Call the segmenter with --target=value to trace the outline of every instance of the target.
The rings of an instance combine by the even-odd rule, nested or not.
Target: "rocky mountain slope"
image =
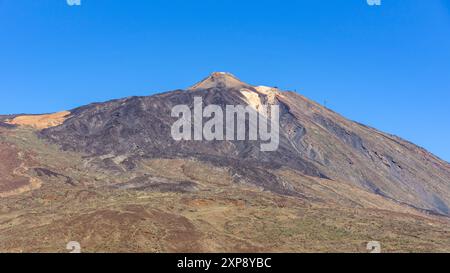
[[[414,144],[349,120],[294,92],[247,84],[228,73],[214,73],[187,90],[180,90],[144,97],[132,97],[89,105],[53,115],[33,116],[0,116],[0,236],[0,251],[52,251],[63,252],[66,241],[78,240],[87,251],[144,252],[217,251],[300,251],[363,252],[367,241],[380,240],[386,251],[450,251],[450,165]],[[280,142],[277,151],[261,152],[260,141],[175,141],[171,136],[171,125],[177,120],[171,116],[171,108],[182,103],[193,109],[194,97],[202,97],[204,105],[249,105],[257,111],[265,104],[280,105]],[[248,128],[255,126],[247,117],[246,124]]]
[[[126,168],[132,168],[142,158],[193,157],[221,165],[232,166],[235,172],[244,176],[263,187],[280,193],[293,194],[285,183],[274,178],[264,181],[268,176],[264,170],[288,167],[299,171],[306,175],[343,181],[389,199],[438,214],[450,215],[450,165],[422,149],[397,137],[389,135],[345,119],[337,114],[293,92],[285,92],[275,89],[251,86],[226,73],[216,73],[186,91],[181,90],[148,97],[133,97],[75,109],[70,117],[62,126],[52,127],[43,131],[41,136],[62,146],[64,150],[79,151],[94,156],[112,155],[121,159]],[[185,141],[181,142],[173,140],[170,134],[170,127],[176,120],[170,116],[172,107],[179,104],[193,105],[194,97],[202,97],[205,104],[228,105],[259,105],[268,103],[280,105],[280,146],[275,152],[261,152],[257,141]]]

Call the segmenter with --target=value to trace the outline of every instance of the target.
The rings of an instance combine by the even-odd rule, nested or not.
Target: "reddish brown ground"
[[[0,197],[5,197],[17,194],[31,190],[40,186],[40,182],[35,179],[31,179],[26,173],[28,169],[25,165],[25,162],[31,162],[31,158],[27,154],[23,152],[19,152],[15,147],[8,143],[0,142]]]

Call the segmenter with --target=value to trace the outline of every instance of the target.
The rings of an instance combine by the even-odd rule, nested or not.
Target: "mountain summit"
[[[237,77],[230,73],[226,72],[215,72],[200,82],[188,89],[191,90],[208,89],[213,88],[233,88],[237,89],[242,88],[246,88],[250,87],[250,85],[243,82],[237,78]]]

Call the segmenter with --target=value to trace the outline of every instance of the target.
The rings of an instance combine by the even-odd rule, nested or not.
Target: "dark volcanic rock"
[[[34,168],[33,170],[35,171],[38,177],[54,178],[58,179],[62,179],[64,182],[65,183],[72,186],[76,186],[78,184],[74,182],[72,178],[68,177],[68,176],[57,173],[45,168]]]
[[[12,129],[17,127],[16,125],[5,123],[0,121],[0,128]]]
[[[147,191],[170,192],[178,192],[183,193],[196,191],[197,183],[190,181],[174,181],[163,178],[148,176],[141,176],[133,179],[125,183],[118,184],[113,186],[113,188],[120,189],[134,190],[141,191]]]
[[[72,117],[62,125],[44,130],[39,135],[62,145],[64,150],[81,151],[96,156],[109,154],[120,155],[138,155],[144,158],[177,157],[196,157],[201,159],[205,157],[216,157],[217,159],[230,158],[237,161],[251,161],[292,167],[312,176],[325,177],[311,162],[304,160],[296,154],[296,149],[289,138],[283,134],[280,135],[280,145],[278,150],[274,152],[260,152],[260,141],[174,141],[171,136],[171,126],[177,119],[171,117],[171,110],[173,106],[181,104],[193,106],[194,97],[202,97],[205,105],[214,104],[223,106],[247,104],[238,89],[212,88],[207,90],[181,91],[176,91],[148,97],[134,97],[97,104],[72,111]],[[281,126],[290,126],[295,119],[288,111],[287,107],[281,107]],[[298,133],[294,136],[294,140],[298,141],[306,131],[298,124]]]

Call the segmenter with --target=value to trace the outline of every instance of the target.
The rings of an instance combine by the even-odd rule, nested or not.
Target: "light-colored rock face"
[[[72,114],[68,111],[63,111],[57,113],[41,115],[28,115],[18,116],[11,120],[5,122],[5,123],[13,125],[26,126],[31,127],[37,129],[44,129],[60,125]]]
[[[254,90],[248,89],[246,88],[240,89],[240,92],[243,96],[247,104],[257,111],[265,115],[267,110],[262,108],[262,106],[267,105],[273,105],[277,104],[276,97],[279,91],[275,89],[268,87],[260,88],[262,87],[255,87]]]
[[[251,90],[247,89],[241,89],[240,92],[244,97],[245,98],[247,103],[254,109],[257,111],[259,111],[261,107],[262,104],[261,99],[259,94]]]
[[[253,88],[258,91],[258,92],[265,95],[269,104],[276,104],[276,95],[280,95],[282,93],[276,88],[275,88],[264,86],[258,86]]]
[[[254,88],[259,92],[263,94],[267,94],[265,95],[276,93],[280,91],[276,88],[265,86],[255,86]]]
[[[275,88],[264,86],[257,86],[252,88],[255,90],[249,90],[251,89],[244,88],[240,90],[241,93],[244,97],[247,103],[256,110],[259,111],[261,110],[261,106],[265,104],[269,104],[272,105],[277,104],[276,98],[277,94],[281,94],[279,90]],[[264,101],[263,102],[262,97],[264,97]]]

